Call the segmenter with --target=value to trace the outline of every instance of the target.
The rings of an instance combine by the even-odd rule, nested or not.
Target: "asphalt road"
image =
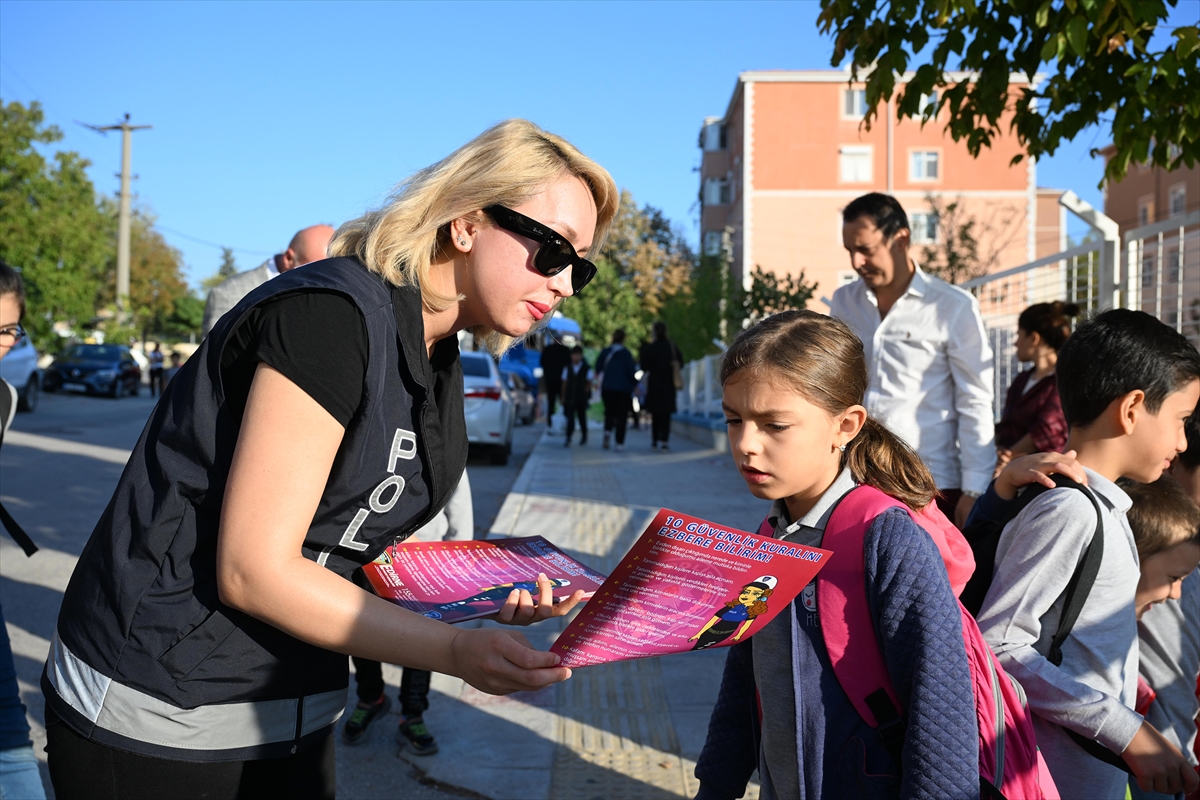
[[[0,600],[9,629],[22,696],[35,727],[35,748],[44,758],[43,705],[38,681],[65,587],[76,560],[119,479],[127,453],[135,445],[156,400],[147,396],[144,386],[140,396],[120,399],[58,394],[44,395],[36,412],[18,414],[0,452],[0,500],[43,550],[28,560],[7,536],[0,536]],[[348,797],[461,798],[462,794],[420,784],[420,775],[396,758],[379,759],[380,749],[341,748],[339,755],[339,796]],[[506,466],[491,466],[486,454],[472,454],[468,462],[474,505],[477,536],[487,531],[545,425],[537,424],[515,430],[513,452]],[[381,719],[388,741],[393,734],[394,721]],[[430,720],[431,731],[437,736],[436,721]]]

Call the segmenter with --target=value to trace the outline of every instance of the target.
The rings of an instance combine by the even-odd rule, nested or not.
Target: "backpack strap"
[[[877,636],[862,634],[875,630],[865,589],[864,545],[866,532],[874,518],[888,509],[905,507],[899,501],[870,486],[859,486],[843,497],[834,509],[825,530],[822,547],[834,553],[817,578],[817,602],[822,634],[835,676],[863,720],[878,730],[885,745],[897,760],[904,735],[903,709],[892,686]]]

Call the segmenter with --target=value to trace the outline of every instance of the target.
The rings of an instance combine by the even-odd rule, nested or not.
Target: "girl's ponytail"
[[[722,386],[734,375],[744,371],[791,387],[812,403],[835,415],[863,402],[868,383],[862,343],[843,322],[805,309],[775,314],[741,333],[724,355],[720,375]],[[841,463],[849,467],[855,480],[874,487],[918,510],[933,500],[937,490],[930,472],[914,451],[881,423],[868,417],[864,427],[847,447]]]
[[[862,429],[852,442],[848,444],[841,463],[850,469],[856,482],[872,486],[904,503],[914,510],[920,510],[933,500],[937,493],[937,487],[930,472],[914,450],[881,423],[868,416]]]

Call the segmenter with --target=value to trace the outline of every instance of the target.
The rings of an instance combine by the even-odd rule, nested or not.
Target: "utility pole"
[[[131,133],[136,130],[151,129],[150,125],[131,125],[130,116],[127,112],[123,122],[115,125],[99,126],[82,123],[87,127],[105,136],[109,130],[120,130],[122,134],[122,159],[121,163],[118,228],[117,269],[117,281],[116,292],[119,321],[123,324],[128,321],[129,307],[130,259],[131,177]]]

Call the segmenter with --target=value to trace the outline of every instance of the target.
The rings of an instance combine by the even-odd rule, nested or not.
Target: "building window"
[[[701,144],[703,151],[722,151],[727,149],[727,140],[726,125],[722,122],[715,122],[705,125],[702,130]]]
[[[1187,201],[1187,197],[1186,184],[1180,184],[1172,187],[1169,192],[1169,207],[1171,216],[1179,216],[1186,213]]]
[[[938,216],[931,212],[915,212],[910,215],[910,220],[913,244],[935,244],[938,239]]]
[[[922,94],[919,102],[918,113],[923,115],[927,112],[932,113],[936,108],[939,96],[937,91],[934,91],[929,94]]]
[[[857,146],[847,145],[840,148],[839,161],[840,182],[845,183],[870,183],[872,179],[872,148],[868,146]]]
[[[716,178],[705,178],[703,186],[703,192],[702,201],[705,206],[726,205],[730,202],[730,192],[728,183],[724,179]]]
[[[1180,279],[1180,256],[1178,248],[1168,250],[1166,255],[1167,281],[1173,283],[1179,283]]]
[[[715,256],[721,254],[722,246],[722,233],[719,231],[709,231],[704,234],[704,254],[707,256]]]
[[[1143,198],[1138,202],[1138,222],[1139,226],[1144,226],[1153,222],[1154,212],[1153,199]]]
[[[910,168],[910,181],[935,181],[939,179],[939,153],[935,151],[913,151],[911,155]]]
[[[1155,278],[1155,271],[1154,256],[1151,254],[1143,254],[1142,263],[1142,267],[1141,284],[1143,289],[1148,289],[1153,287]]]
[[[866,114],[867,110],[865,89],[845,89],[843,92],[842,114],[844,118],[855,119],[862,119]]]

